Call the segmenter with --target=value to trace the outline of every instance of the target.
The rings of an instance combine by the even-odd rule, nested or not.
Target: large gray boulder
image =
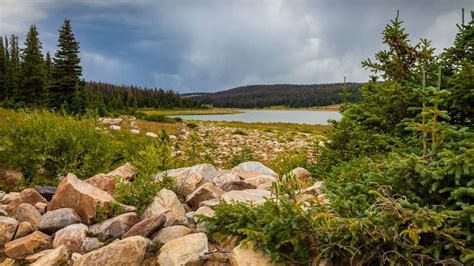
[[[53,247],[56,248],[63,245],[67,248],[68,251],[73,252],[80,252],[83,242],[85,239],[88,231],[88,227],[83,224],[72,224],[60,230],[55,233],[53,243]]]
[[[129,212],[131,213],[126,213],[106,220],[100,223],[89,226],[89,233],[93,235],[103,239],[112,238],[121,238],[125,233],[131,229],[133,225],[134,225],[140,221],[135,212]]]
[[[238,174],[241,178],[245,179],[256,176],[261,175],[269,175],[277,178],[278,174],[271,169],[259,162],[255,162],[249,161],[251,162],[246,162],[242,163],[230,170],[234,173]]]
[[[177,221],[182,221],[183,223],[187,220],[185,216],[186,212],[184,206],[180,201],[176,194],[173,191],[165,189],[161,189],[154,198],[152,203],[144,210],[143,218],[148,218],[160,215],[164,212],[168,211],[166,215],[167,215],[168,219],[173,219]]]
[[[40,218],[38,225],[38,230],[39,230],[48,234],[51,234],[69,225],[74,224],[80,223],[81,219],[77,213],[73,209],[69,208],[62,208],[51,211],[47,212]]]
[[[12,240],[18,227],[19,223],[20,222],[15,219],[10,217],[0,216],[0,247],[1,247],[6,243]]]

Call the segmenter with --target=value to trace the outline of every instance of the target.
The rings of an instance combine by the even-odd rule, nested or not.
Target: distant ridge
[[[337,104],[342,101],[340,94],[343,89],[343,83],[333,83],[329,84],[311,84],[307,85],[285,84],[261,85],[251,85],[238,87],[223,91],[212,93],[194,93],[180,94],[184,98],[189,98],[204,104],[210,104],[217,107],[250,108],[260,108],[274,106],[303,107],[321,106]],[[349,101],[354,102],[359,100],[361,96],[359,89],[364,84],[360,83],[346,83],[350,92]]]

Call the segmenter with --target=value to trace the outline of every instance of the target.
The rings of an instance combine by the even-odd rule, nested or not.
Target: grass
[[[203,126],[210,125],[222,127],[227,127],[239,129],[248,129],[266,131],[280,131],[291,132],[314,133],[321,133],[331,127],[328,125],[311,125],[305,124],[283,123],[249,123],[234,121],[218,121],[220,122],[212,121],[194,121]]]
[[[333,105],[324,106],[306,107],[298,107],[294,108],[285,106],[274,106],[262,108],[258,108],[258,110],[293,110],[312,111],[339,111],[340,109],[340,104],[335,104]],[[250,110],[256,110],[254,109],[247,109]]]

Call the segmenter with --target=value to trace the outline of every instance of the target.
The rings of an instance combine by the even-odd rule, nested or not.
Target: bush
[[[172,150],[167,134],[163,131],[159,139],[150,139],[145,148],[137,153],[132,160],[132,164],[138,168],[138,174],[132,182],[118,181],[114,195],[116,200],[124,204],[135,206],[140,215],[148,205],[153,201],[153,197],[163,188],[172,189],[176,186],[173,178],[165,177],[160,183],[155,180],[154,175],[170,168],[174,165],[171,154]]]
[[[269,167],[277,173],[282,176],[289,173],[292,170],[298,167],[302,167],[306,169],[311,169],[311,165],[308,159],[308,151],[305,149],[295,149],[291,150],[287,150],[278,154],[276,158],[270,162]]]
[[[139,138],[132,139],[126,134],[112,134],[107,131],[98,128],[95,120],[87,118],[80,119],[56,114],[44,111],[27,112],[23,111],[13,117],[0,123],[0,164],[5,164],[23,172],[27,181],[31,181],[36,176],[44,176],[48,178],[53,178],[73,171],[79,178],[86,178],[101,172],[106,172],[123,162],[141,147]]]
[[[153,115],[146,115],[140,118],[147,121],[166,123],[173,123],[180,122],[183,120],[180,118],[173,118],[161,115],[151,114]]]
[[[329,206],[321,206],[315,201],[300,202],[296,201],[298,193],[288,188],[288,184],[275,184],[275,198],[257,206],[244,203],[222,203],[216,207],[214,217],[199,216],[202,222],[207,223],[210,237],[225,234],[238,235],[243,242],[252,241],[275,261],[291,264],[308,265],[326,258],[330,259],[337,265],[394,265],[398,264],[405,265],[431,264],[456,260],[461,254],[468,254],[468,250],[464,248],[465,242],[460,239],[460,228],[449,226],[450,216],[412,205],[403,198],[390,196],[385,189],[368,191],[376,199],[362,217],[342,217]]]

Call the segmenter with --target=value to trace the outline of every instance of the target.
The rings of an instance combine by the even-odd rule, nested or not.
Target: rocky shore
[[[170,170],[155,175],[157,182],[167,176],[174,178],[177,187],[173,190],[163,189],[156,194],[152,203],[147,206],[140,216],[134,207],[120,204],[112,197],[116,180],[120,179],[124,182],[130,182],[137,173],[133,166],[126,164],[109,173],[97,175],[85,180],[81,180],[71,173],[64,176],[57,187],[44,187],[28,188],[18,192],[0,192],[0,265],[206,265],[271,265],[271,261],[259,250],[254,250],[251,245],[238,245],[238,237],[229,235],[225,240],[213,238],[207,235],[206,223],[199,222],[199,215],[210,216],[214,215],[213,208],[221,202],[251,202],[259,204],[272,199],[271,187],[273,182],[278,181],[280,177],[271,169],[258,162],[246,162],[228,170],[221,170],[209,164],[202,164],[191,167]],[[321,192],[322,182],[313,183],[310,175],[304,168],[296,168],[292,173],[304,189],[300,200],[315,200],[325,205],[329,201]]]

